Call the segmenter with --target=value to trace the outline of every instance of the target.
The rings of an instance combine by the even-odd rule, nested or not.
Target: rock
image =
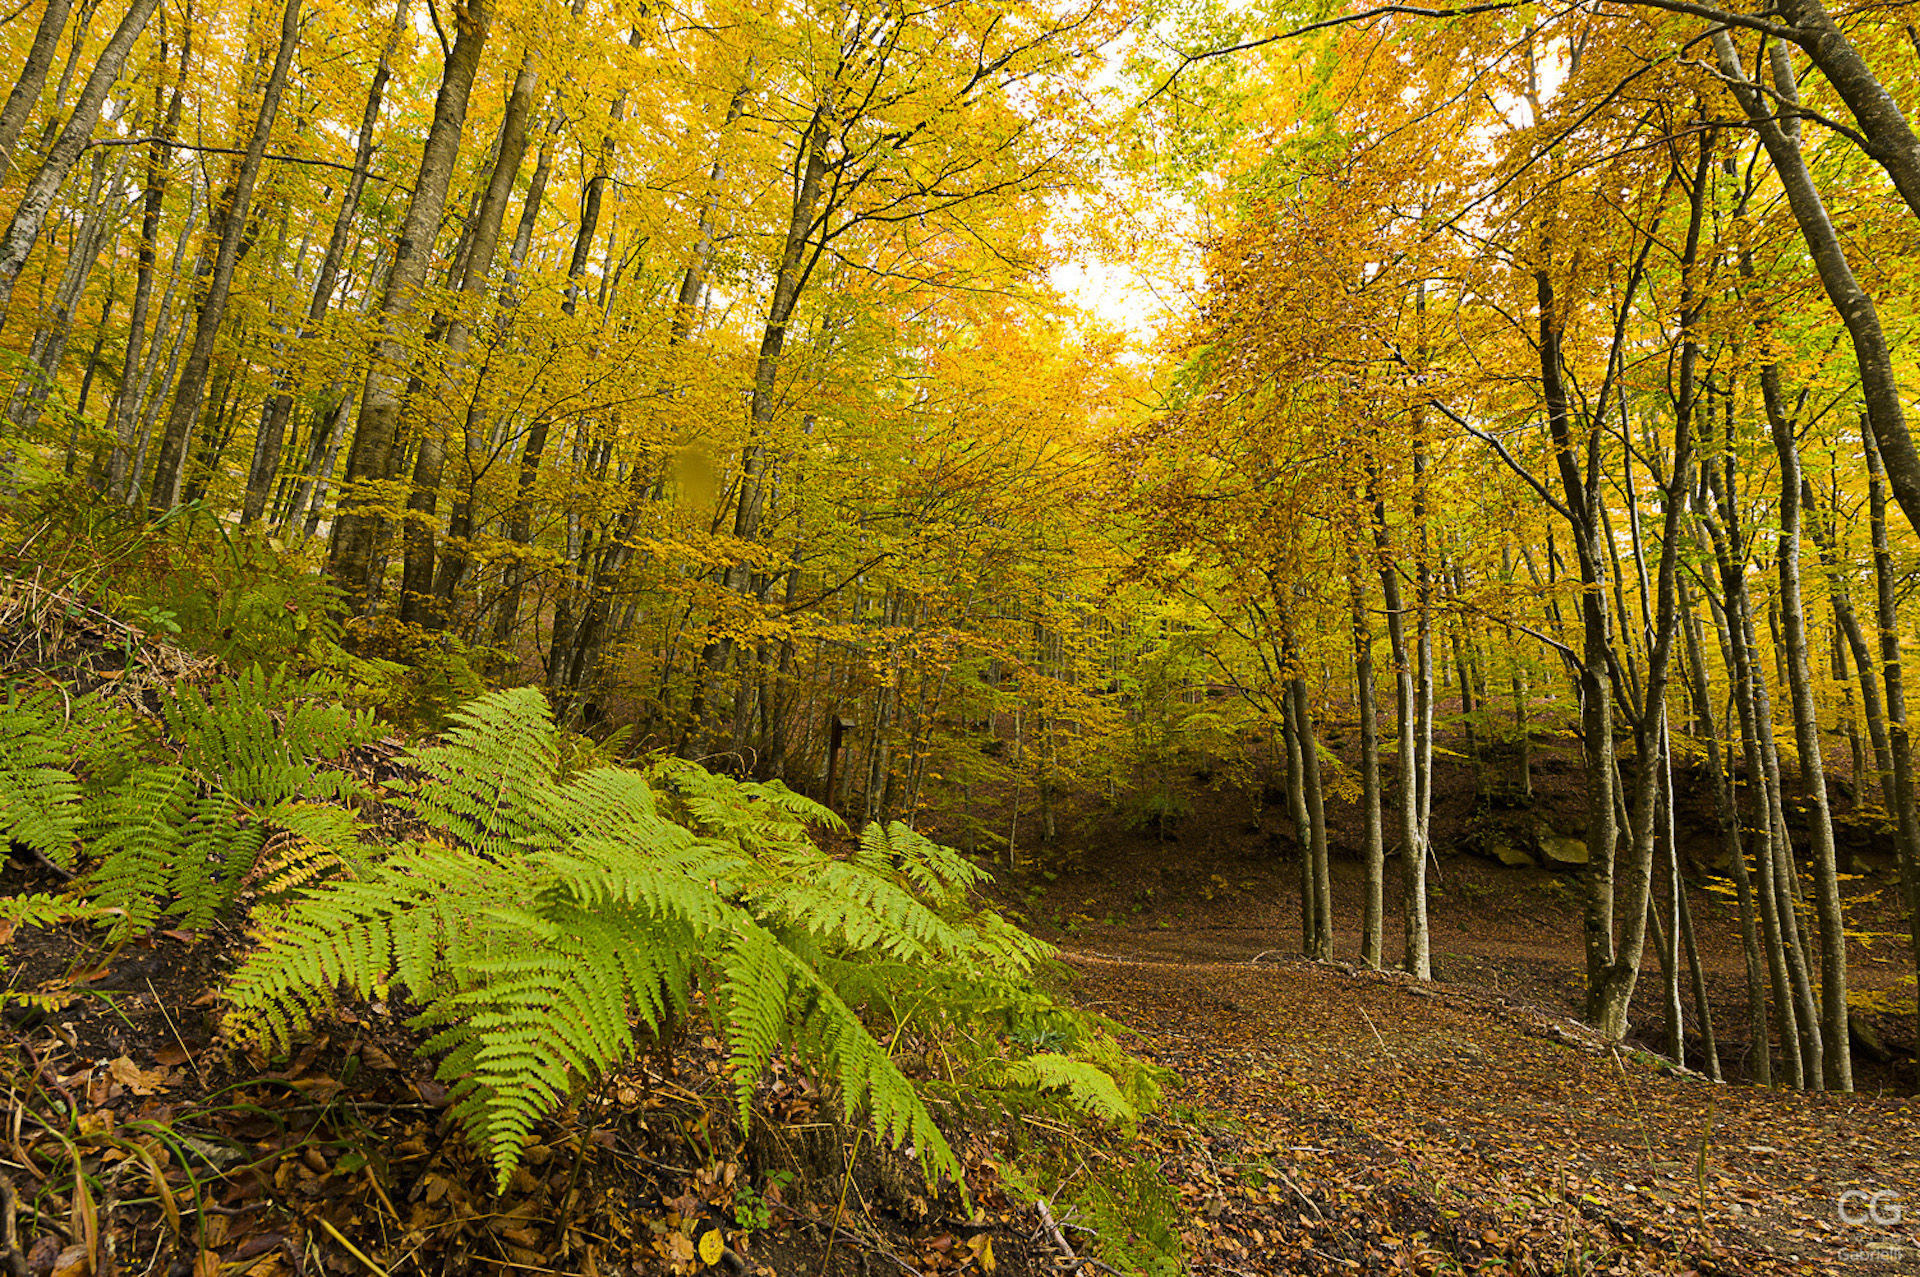
[[[1558,865],[1573,866],[1586,865],[1589,860],[1588,848],[1583,840],[1543,830],[1536,836],[1541,853],[1550,862]]]
[[[1485,844],[1487,854],[1509,867],[1535,867],[1536,861],[1530,853],[1514,846],[1504,838],[1491,838]]]
[[[1849,1029],[1850,1035],[1858,1045],[1878,1062],[1885,1063],[1893,1060],[1893,1055],[1873,1027],[1857,1016],[1849,1016]]]

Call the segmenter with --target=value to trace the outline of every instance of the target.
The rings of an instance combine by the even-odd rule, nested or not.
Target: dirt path
[[[1160,942],[1063,948],[1081,1002],[1133,1028],[1139,1050],[1184,1076],[1174,1111],[1186,1116],[1151,1133],[1165,1148],[1159,1165],[1181,1194],[1196,1271],[1890,1272],[1920,1270],[1920,1251],[1897,1204],[1920,1201],[1920,1143],[1910,1099],[1794,1094],[1720,1085],[1665,1069],[1643,1054],[1612,1052],[1572,1022],[1480,991],[1296,961],[1224,961],[1182,956],[1226,939],[1162,934]]]

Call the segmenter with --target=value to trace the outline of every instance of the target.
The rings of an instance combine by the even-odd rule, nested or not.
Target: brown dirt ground
[[[1123,829],[1114,815],[1089,808],[1062,819],[1063,838],[1001,876],[1001,899],[1061,948],[1083,1004],[1134,1029],[1142,1052],[1183,1074],[1202,1148],[1219,1174],[1223,1141],[1239,1171],[1286,1185],[1276,1206],[1238,1180],[1198,1201],[1187,1244],[1224,1271],[1356,1271],[1367,1266],[1384,1221],[1363,1206],[1384,1201],[1424,1226],[1386,1249],[1437,1270],[1646,1272],[1920,1271],[1906,1223],[1847,1225],[1836,1200],[1846,1190],[1920,1192],[1914,1121],[1912,970],[1901,936],[1891,856],[1839,802],[1858,876],[1846,884],[1851,985],[1881,1008],[1861,1014],[1892,1052],[1885,1061],[1856,1050],[1857,1094],[1825,1097],[1714,1083],[1654,1058],[1664,1048],[1657,962],[1650,948],[1625,1052],[1598,1042],[1575,1022],[1584,992],[1577,879],[1544,869],[1509,868],[1469,851],[1493,827],[1519,845],[1538,824],[1578,835],[1583,789],[1570,743],[1536,744],[1533,802],[1505,807],[1476,800],[1472,765],[1455,755],[1436,760],[1431,926],[1436,985],[1355,969],[1363,879],[1358,804],[1329,805],[1338,965],[1300,960],[1298,852],[1283,809],[1207,782],[1203,765],[1186,788],[1193,813],[1167,836]],[[1733,900],[1698,885],[1715,848],[1710,798],[1690,775],[1680,811],[1694,913],[1724,1071],[1736,1081],[1748,1073],[1744,967]],[[1398,859],[1387,861],[1386,957],[1400,956]],[[1183,1191],[1205,1176],[1189,1134],[1164,1164]],[[1703,1066],[1703,1039],[1689,1024],[1687,1063]],[[1487,764],[1488,779],[1511,773],[1512,759]]]

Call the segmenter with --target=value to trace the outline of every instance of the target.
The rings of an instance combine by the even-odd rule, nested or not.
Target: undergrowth
[[[404,988],[462,1127],[506,1185],[537,1123],[695,1013],[707,1014],[727,1044],[740,1121],[750,1122],[756,1087],[778,1057],[824,1080],[843,1111],[916,1159],[928,1179],[965,1185],[958,1160],[928,1106],[930,1092],[1002,1108],[1042,1109],[1125,1126],[1156,1101],[1162,1075],[1126,1055],[1099,1026],[1038,988],[1049,948],[975,901],[983,870],[902,824],[871,825],[836,855],[816,835],[845,832],[833,813],[777,783],[739,782],[674,759],[618,768],[567,742],[535,689],[486,693],[453,712],[449,732],[405,756],[408,780],[385,787],[389,834],[377,839],[360,817],[372,796],[340,760],[392,729],[367,713],[346,708],[329,680],[252,670],[130,701],[107,688],[78,698],[57,686],[12,690],[0,712],[0,823],[9,837],[75,878],[67,894],[15,900],[0,917],[5,928],[92,917],[120,940],[172,919],[191,929],[247,914],[258,943],[227,986],[230,1037],[282,1049],[343,995],[374,999]],[[893,1058],[901,1040],[937,1040],[950,1066],[938,1081],[915,1083]]]

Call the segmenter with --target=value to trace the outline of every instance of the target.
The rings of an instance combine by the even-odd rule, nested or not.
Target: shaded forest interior
[[[1920,1086],[1920,820],[1903,669],[1920,638],[1920,458],[1910,426],[1920,207],[1920,44],[1911,7],[1782,0],[1762,12],[1669,0],[1363,7],[1122,0],[798,4],[503,0],[29,0],[0,18],[0,657],[0,813],[14,850],[0,923],[19,1045],[4,1211],[14,1276],[109,1271],[122,1177],[152,1179],[134,1233],[211,1277],[243,1246],[262,1277],[320,1244],[337,1267],[731,1268],[885,1261],[914,1272],[1091,1264],[1147,1271],[1254,1261],[1200,1169],[1168,1191],[1129,1139],[1184,1167],[1217,1132],[1165,1097],[1186,1057],[1232,1072],[1175,992],[1218,977],[1269,999],[1243,1018],[1270,1026],[1438,983],[1514,1030],[1644,1075],[1672,1115],[1736,1102],[1755,1129],[1846,1096]],[[1488,1167],[1461,1172],[1479,1205],[1449,1217],[1438,1183],[1330,1178],[1272,1271],[1399,1263],[1489,1271],[1790,1266],[1821,1205],[1720,1235],[1707,1210],[1709,1133],[1663,1157],[1643,1130],[1649,1179],[1694,1165],[1693,1197],[1642,1219],[1567,1187],[1509,1230]],[[348,1203],[337,1149],[277,1107],[269,1125],[312,1184],[246,1179],[191,1141],[266,1139],[213,1102],[221,1092],[366,1059],[392,1062],[378,1105],[464,1139],[421,1196],[519,1202],[444,1240],[376,1165]],[[639,1158],[625,1188],[667,1208],[637,1241],[573,1214],[597,1150]],[[1344,1079],[1520,1046],[1427,1053],[1408,1017],[1304,1068]],[[184,953],[165,994],[130,1039],[87,999]],[[206,1222],[272,1199],[310,1225],[209,1240]],[[145,1108],[169,1068],[195,1072],[191,1139]],[[1397,1223],[1321,1236],[1329,1208],[1379,1191]],[[655,1107],[676,1139],[614,1131]],[[1844,1181],[1892,1194],[1904,1161]],[[1266,1094],[1256,1124],[1301,1118]]]

